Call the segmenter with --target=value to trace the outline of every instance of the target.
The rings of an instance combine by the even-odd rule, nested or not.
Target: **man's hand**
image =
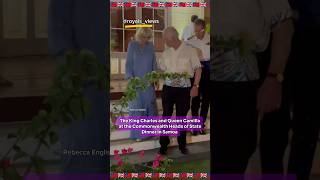
[[[191,88],[190,95],[192,97],[194,97],[198,96],[198,88],[194,86]]]
[[[260,89],[259,89],[257,97],[257,108],[260,114],[261,115],[265,115],[263,114],[269,113],[278,109],[281,107],[282,95],[282,84],[278,82],[274,79],[267,78],[264,82]]]

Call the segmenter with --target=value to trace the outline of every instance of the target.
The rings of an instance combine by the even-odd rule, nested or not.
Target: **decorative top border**
[[[207,7],[207,2],[119,2],[111,1],[111,7],[148,7],[163,7],[167,8],[174,7]]]

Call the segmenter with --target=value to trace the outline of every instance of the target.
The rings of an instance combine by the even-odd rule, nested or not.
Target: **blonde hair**
[[[139,41],[141,38],[142,37],[148,37],[150,40],[153,36],[153,34],[152,29],[148,28],[138,28],[135,35],[135,40]]]

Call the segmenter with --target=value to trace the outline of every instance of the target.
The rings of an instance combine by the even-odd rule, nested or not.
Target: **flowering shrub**
[[[114,157],[117,163],[116,164],[111,166],[111,171],[114,172],[166,172],[170,166],[174,160],[166,158],[159,154],[156,154],[156,155],[152,163],[142,163],[141,161],[136,163],[130,162],[129,163],[128,156],[128,155],[132,153],[133,149],[129,147],[128,149],[122,149],[121,151],[121,155],[119,150],[114,150]],[[139,159],[143,159],[145,155],[145,151],[141,151],[138,153]]]

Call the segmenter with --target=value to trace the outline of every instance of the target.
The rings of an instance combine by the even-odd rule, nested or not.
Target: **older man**
[[[162,95],[163,116],[172,116],[173,112],[174,106],[176,106],[176,116],[186,116],[190,108],[190,97],[194,97],[198,95],[198,89],[201,76],[201,65],[195,49],[190,46],[188,46],[183,42],[179,40],[179,36],[177,31],[174,27],[169,27],[165,29],[163,37],[166,44],[169,48],[164,51],[161,58],[160,57],[159,66],[160,70],[169,73],[187,73],[191,77],[195,76],[193,86],[191,86],[191,82],[188,77],[184,77],[173,79],[166,78],[163,88]],[[186,147],[186,132],[184,131],[179,133],[178,140],[179,148],[182,154],[188,154],[188,150]],[[160,149],[160,154],[166,154],[167,150],[170,140],[168,136],[161,136],[160,139],[161,148]]]
[[[49,44],[53,54],[60,63],[64,63],[64,56],[66,52],[72,51],[76,51],[80,49],[88,49],[95,53],[103,64],[107,63],[105,54],[107,47],[108,32],[107,34],[108,20],[107,16],[108,10],[108,2],[99,0],[51,0],[49,7]],[[99,155],[92,153],[86,153],[86,155],[74,155],[82,152],[105,151],[109,148],[108,141],[109,141],[108,130],[107,109],[108,105],[106,93],[98,90],[93,85],[85,88],[83,92],[85,96],[92,104],[91,111],[85,119],[81,121],[75,121],[71,123],[69,127],[61,130],[60,136],[62,163],[63,171],[69,173],[79,172],[86,173],[102,172],[106,171],[109,164],[107,155]]]

